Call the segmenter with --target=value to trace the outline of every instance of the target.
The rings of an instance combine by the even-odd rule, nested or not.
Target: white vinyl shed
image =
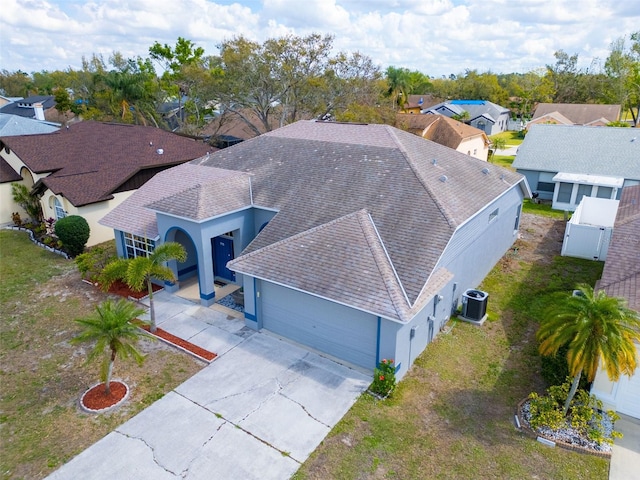
[[[571,218],[567,223],[562,248],[561,255],[586,259],[604,261],[608,251],[618,207],[620,201],[584,196]]]

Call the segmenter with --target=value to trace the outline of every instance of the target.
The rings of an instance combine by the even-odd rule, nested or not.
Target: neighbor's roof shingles
[[[151,168],[176,165],[202,156],[214,148],[201,143],[157,128],[87,121],[73,124],[69,128],[43,135],[4,137],[0,139],[9,148],[35,173],[51,173],[41,181],[56,194],[61,194],[77,207],[113,198],[113,192],[127,180],[140,171]]]
[[[479,137],[484,137],[485,142],[489,143],[485,133],[481,130],[448,117],[440,114],[396,114],[396,127],[453,149],[457,149],[463,140]]]
[[[640,312],[640,185],[624,187],[618,208],[612,236],[601,278],[598,283],[597,288],[605,290],[608,295],[626,298],[630,308]]]
[[[636,129],[616,127],[595,127],[571,125],[539,125],[532,126],[519,148],[512,167],[521,170],[534,170],[550,172],[580,173],[594,175],[619,176],[628,179],[640,180],[640,137]]]
[[[537,119],[553,112],[557,112],[568,119],[575,124],[580,125],[584,125],[589,123],[602,117],[606,118],[609,122],[616,121],[620,118],[621,106],[617,105],[587,104],[548,103],[540,103],[536,108],[532,120]]]

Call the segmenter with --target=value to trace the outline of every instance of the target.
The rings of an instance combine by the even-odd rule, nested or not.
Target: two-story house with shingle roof
[[[423,111],[423,113],[438,113],[449,117],[460,116],[467,112],[469,118],[464,122],[483,131],[488,135],[494,135],[507,130],[510,116],[510,111],[506,108],[486,100],[449,100],[433,106]]]
[[[346,363],[372,370],[381,358],[394,358],[400,378],[448,321],[466,289],[476,287],[517,238],[522,200],[530,192],[523,176],[387,125],[342,124],[333,122],[301,121],[160,173],[102,219],[100,223],[114,229],[119,252],[122,256],[145,255],[127,246],[127,237],[147,238],[149,244],[178,240],[189,253],[185,263],[169,262],[179,281],[166,287],[175,292],[183,281],[198,281],[201,304],[216,303],[215,282],[231,282],[243,285],[245,323],[253,329],[264,329]]]
[[[526,176],[532,191],[538,193],[540,199],[550,201],[554,209],[571,211],[575,211],[583,196],[589,196],[608,199],[619,199],[624,186],[640,184],[640,136],[635,128],[551,125],[538,124],[531,127],[518,151],[512,166],[520,173]]]
[[[213,148],[200,142],[162,130],[158,128],[87,121],[77,123],[56,132],[45,134],[0,137],[0,183],[5,184],[16,182],[24,184],[40,197],[44,217],[57,219],[69,215],[81,215],[89,223],[91,234],[87,245],[93,245],[113,238],[112,230],[99,224],[98,220],[158,172],[204,155]],[[11,223],[11,212],[21,211],[20,207],[14,204],[12,199],[7,199],[10,204],[3,206],[0,223]]]

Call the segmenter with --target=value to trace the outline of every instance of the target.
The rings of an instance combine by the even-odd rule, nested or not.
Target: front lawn
[[[0,477],[10,479],[38,479],[44,477],[201,369],[204,364],[157,341],[144,340],[139,347],[148,356],[142,368],[133,363],[115,361],[114,377],[125,380],[132,389],[130,400],[117,410],[97,416],[84,413],[78,409],[79,396],[99,379],[99,364],[85,365],[87,345],[71,346],[69,340],[80,331],[73,319],[88,315],[106,295],[81,281],[74,263],[40,248],[30,242],[26,233],[0,230],[0,366],[0,436],[1,442]]]
[[[602,271],[602,263],[559,256],[564,222],[529,214],[522,216],[522,237],[497,265],[480,287],[489,293],[488,307],[489,319],[481,328],[452,320],[449,324],[450,331],[441,333],[419,358],[390,399],[380,402],[365,393],[295,475],[294,479],[360,479],[364,478],[411,479],[520,479],[524,478],[594,480],[607,479],[609,463],[606,459],[543,446],[515,430],[513,418],[516,404],[532,391],[544,392],[545,385],[540,375],[540,363],[535,336],[541,312],[551,293],[560,290],[572,290],[577,282],[595,283]],[[553,225],[549,231],[539,225]]]

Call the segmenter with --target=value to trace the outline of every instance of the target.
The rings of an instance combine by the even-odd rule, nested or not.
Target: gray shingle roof
[[[465,111],[469,112],[469,121],[482,116],[494,122],[499,118],[501,114],[509,112],[510,111],[506,108],[489,101],[470,101],[466,104],[464,100],[456,100],[452,101],[447,101],[433,106],[429,108],[429,112],[439,113],[436,110],[444,106],[457,114],[459,114]]]
[[[301,121],[213,154],[207,160],[194,162],[214,167],[252,172],[253,205],[279,210],[278,214],[244,251],[249,253],[363,209],[370,214],[410,301],[414,302],[431,274],[438,259],[455,229],[483,207],[513,185],[521,181],[521,176],[389,126],[328,123]],[[482,174],[483,168],[489,168],[489,175]]]
[[[162,201],[198,186],[209,183],[223,183],[228,178],[234,178],[238,176],[237,172],[212,168],[204,168],[190,163],[186,163],[158,173],[135,192],[124,202],[101,219],[99,223],[108,227],[149,238],[158,238],[158,230],[155,211],[146,206],[158,203],[158,209],[163,207]],[[191,206],[183,205],[183,217],[192,212]],[[184,197],[178,197],[172,208],[176,208],[181,202]]]
[[[575,124],[581,125],[585,125],[602,117],[606,118],[610,122],[620,119],[621,105],[612,105],[592,104],[540,103],[537,106],[532,119],[536,119],[545,115],[557,112],[568,119]]]
[[[150,207],[178,216],[197,219],[221,211],[214,206],[225,205],[230,210],[246,205],[246,173],[251,175],[252,206],[279,211],[231,265],[236,270],[391,318],[405,319],[452,276],[444,269],[435,270],[437,262],[456,229],[489,203],[523,180],[521,175],[460,153],[387,125],[342,124],[330,122],[301,121],[159,174],[102,220],[102,224],[133,233],[157,232]],[[232,192],[212,186],[217,177],[221,184],[235,182],[239,197],[227,198]],[[137,218],[145,218],[144,226]]]
[[[602,288],[611,296],[623,297],[627,300],[630,308],[640,312],[640,185],[624,187],[618,208],[612,236],[603,271],[602,277],[598,283],[597,288]]]
[[[585,174],[615,176],[640,180],[640,135],[635,128],[595,127],[570,125],[533,125],[527,134],[512,165],[515,169],[554,172],[579,173]]]
[[[59,125],[55,125],[48,122],[44,122],[12,114],[0,113],[0,137],[5,136],[27,135],[38,134],[44,134],[57,131],[60,127]]]

